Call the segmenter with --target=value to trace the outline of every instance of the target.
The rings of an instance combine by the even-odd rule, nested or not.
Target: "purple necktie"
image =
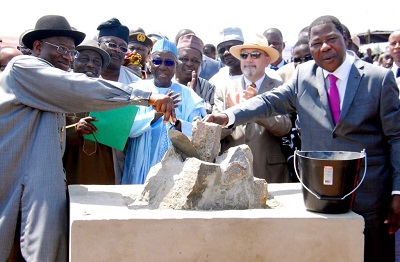
[[[328,77],[330,84],[330,86],[328,90],[328,95],[331,111],[332,115],[335,125],[336,125],[339,119],[340,115],[340,98],[336,82],[338,78],[332,74],[329,74]]]

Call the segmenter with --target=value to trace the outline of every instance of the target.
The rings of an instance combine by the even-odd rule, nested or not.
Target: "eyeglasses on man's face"
[[[156,66],[161,66],[159,65],[164,64],[166,66],[171,67],[175,65],[175,61],[170,59],[167,59],[163,60],[159,58],[154,58],[153,60],[152,58],[152,63]]]
[[[121,51],[121,52],[126,53],[128,50],[127,46],[118,46],[116,43],[108,41],[104,41],[99,43],[102,43],[108,48]]]
[[[74,58],[78,56],[79,54],[80,53],[76,50],[69,50],[68,48],[64,46],[59,46],[45,41],[41,41],[44,43],[53,46],[57,48],[57,52],[62,55],[64,55],[68,54],[70,56]]]
[[[313,58],[311,54],[309,55],[307,55],[303,57],[294,57],[293,60],[294,63],[303,63],[308,61],[313,60]]]
[[[240,58],[243,60],[247,59],[249,55],[251,55],[249,56],[253,59],[257,59],[260,58],[260,57],[262,53],[260,52],[254,51],[249,53],[247,52],[241,52],[240,54]]]

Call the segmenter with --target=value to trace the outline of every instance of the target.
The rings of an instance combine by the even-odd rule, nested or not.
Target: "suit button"
[[[333,133],[332,136],[332,138],[336,138],[337,136],[337,135]]]

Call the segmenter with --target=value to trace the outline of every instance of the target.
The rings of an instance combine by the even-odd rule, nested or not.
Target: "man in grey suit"
[[[292,125],[291,121],[288,115],[279,115],[238,126],[234,130],[230,129],[223,129],[221,144],[221,153],[229,148],[235,146],[242,144],[247,144],[250,148],[253,154],[253,172],[255,177],[261,178],[265,179],[268,183],[276,183],[291,182],[285,155],[283,153],[281,147],[281,137],[290,132]],[[240,61],[240,65],[243,75],[239,78],[229,81],[225,85],[217,86],[214,99],[215,104],[213,112],[220,112],[240,102],[270,90],[282,84],[283,81],[273,78],[265,70],[268,65],[279,57],[279,52],[274,48],[269,46],[266,38],[261,35],[256,35],[253,40],[241,45],[235,45],[230,49],[230,53]]]
[[[81,43],[85,37],[84,33],[72,29],[65,17],[53,15],[40,17],[34,29],[26,32],[22,39],[25,46],[32,50],[32,56],[18,56],[11,60],[0,78],[0,227],[0,261],[14,261],[15,257],[10,257],[15,237],[21,240],[21,254],[26,261],[68,261],[68,222],[66,184],[62,161],[65,145],[65,113],[72,113],[107,110],[132,104],[145,106],[152,105],[158,111],[162,112],[167,120],[171,117],[175,121],[174,103],[171,97],[140,90],[130,86],[102,79],[89,78],[86,74],[79,74],[68,72],[74,57],[77,53],[75,46]],[[18,217],[20,217],[20,236],[16,234]]]
[[[400,108],[399,91],[392,71],[365,62],[357,58],[352,50],[347,52],[340,21],[334,16],[321,16],[310,24],[309,44],[314,60],[298,66],[291,80],[280,87],[239,104],[219,114],[208,115],[204,120],[230,127],[279,114],[285,114],[297,111],[301,127],[302,151],[352,151],[359,152],[365,149],[368,156],[368,167],[365,179],[355,194],[352,210],[365,218],[365,238],[364,255],[365,261],[394,261],[394,234],[399,228],[400,218]],[[335,125],[329,102],[328,89],[338,87],[340,99],[340,117]],[[338,79],[335,84],[330,85],[327,79],[331,73]]]

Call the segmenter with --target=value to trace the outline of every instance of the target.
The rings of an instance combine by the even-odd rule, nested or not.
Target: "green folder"
[[[123,151],[125,147],[132,126],[138,109],[137,106],[130,105],[124,107],[106,111],[96,112],[92,112],[88,115],[98,120],[92,122],[96,127],[98,131],[92,134],[84,135],[84,138],[93,141],[97,141],[97,142],[117,149]]]

